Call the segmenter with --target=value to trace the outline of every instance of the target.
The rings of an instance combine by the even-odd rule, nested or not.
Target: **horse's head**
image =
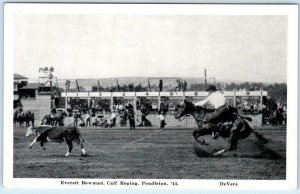
[[[195,106],[194,105],[193,103],[186,100],[184,100],[184,101],[175,114],[175,119],[179,119],[185,115],[188,114],[190,114]]]

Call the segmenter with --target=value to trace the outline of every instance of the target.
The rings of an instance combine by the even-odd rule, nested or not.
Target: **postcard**
[[[4,10],[4,145],[3,179],[5,188],[34,188],[47,189],[56,188],[101,189],[169,189],[262,190],[266,189],[279,190],[296,189],[297,183],[298,54],[298,5],[245,5],[165,4],[96,4],[6,3]]]

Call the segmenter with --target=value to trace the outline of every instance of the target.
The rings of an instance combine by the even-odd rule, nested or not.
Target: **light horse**
[[[193,130],[193,135],[196,141],[204,145],[209,145],[203,140],[205,139],[200,140],[199,138],[205,135],[212,134],[213,138],[215,139],[219,136],[230,139],[229,143],[229,147],[221,150],[215,153],[214,155],[219,155],[227,151],[233,150],[237,149],[238,140],[247,138],[252,132],[256,136],[261,143],[267,143],[267,139],[266,139],[260,134],[254,131],[249,125],[246,120],[251,121],[253,120],[251,118],[242,116],[237,113],[237,109],[233,107],[229,107],[229,110],[223,118],[219,123],[206,123],[205,121],[211,114],[214,110],[209,110],[202,107],[196,106],[191,102],[185,100],[184,102],[176,113],[175,116],[176,119],[179,119],[185,115],[189,114],[193,116],[197,122],[198,130]]]
[[[63,111],[58,114],[54,116],[56,117],[51,117],[51,114],[47,115],[45,115],[43,119],[41,121],[41,125],[47,125],[56,126],[56,125],[60,126],[64,126],[64,122],[63,122],[65,117],[68,116],[67,112],[65,111]]]

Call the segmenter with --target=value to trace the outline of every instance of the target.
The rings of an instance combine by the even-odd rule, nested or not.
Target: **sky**
[[[203,77],[205,68],[209,77],[214,77],[218,80],[228,80],[258,82],[287,82],[287,16],[277,16],[201,15],[137,15],[87,14],[77,15],[25,14],[27,15],[16,15],[14,25],[14,72],[36,80],[40,76],[39,67],[55,67],[54,75],[62,79],[68,79],[126,77]]]

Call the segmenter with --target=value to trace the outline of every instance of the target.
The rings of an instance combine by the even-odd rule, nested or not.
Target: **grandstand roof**
[[[14,80],[28,79],[28,78],[22,75],[15,73],[14,74]]]

